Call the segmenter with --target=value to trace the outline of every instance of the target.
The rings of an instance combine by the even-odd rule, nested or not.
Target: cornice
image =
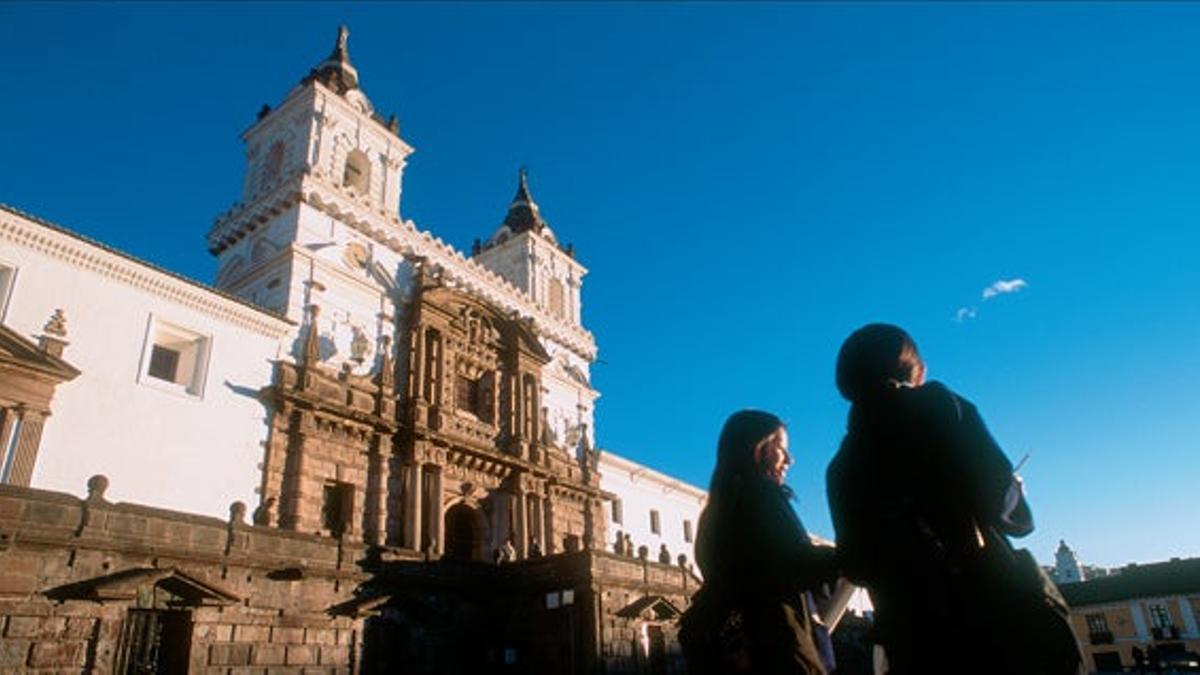
[[[248,204],[236,203],[228,210],[216,218],[212,227],[206,236],[209,253],[217,255],[266,224],[273,218],[298,203],[302,179],[305,169],[301,168],[279,182],[277,186]]]
[[[0,204],[0,239],[61,261],[73,267],[88,271],[271,338],[279,339],[292,330],[293,324],[285,318],[279,317],[206,285],[158,267],[49,222]]]
[[[634,482],[645,481],[658,486],[666,492],[676,492],[694,498],[702,500],[707,498],[707,492],[702,489],[616,454],[608,450],[600,449],[599,469],[603,475],[605,464],[623,473]]]

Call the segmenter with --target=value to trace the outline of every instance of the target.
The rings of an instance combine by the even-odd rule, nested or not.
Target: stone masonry
[[[0,487],[0,673],[116,672],[134,668],[149,650],[174,650],[171,672],[212,673],[348,673],[356,670],[363,620],[338,612],[366,576],[357,565],[364,549],[335,539],[245,525],[243,506],[234,504],[229,522],[130,504],[111,504],[102,497],[106,481],[97,476],[84,500],[66,494],[9,486]]]

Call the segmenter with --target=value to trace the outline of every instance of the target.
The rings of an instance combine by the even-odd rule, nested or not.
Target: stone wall
[[[244,508],[236,505],[227,521],[135,505],[109,503],[103,499],[104,480],[94,480],[87,500],[66,494],[0,485],[0,673],[109,672],[146,655],[133,652],[152,643],[136,634],[139,626],[155,625],[162,653],[173,650],[175,659],[167,671],[200,673],[303,672],[349,673],[356,670],[363,625],[349,602],[366,575],[359,569],[364,549],[337,540],[244,525]]]

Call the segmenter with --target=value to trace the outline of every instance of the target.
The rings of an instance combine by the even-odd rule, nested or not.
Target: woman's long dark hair
[[[736,483],[761,473],[761,469],[755,463],[754,450],[757,444],[784,425],[778,417],[771,413],[759,410],[746,409],[735,413],[730,416],[723,427],[718,441],[717,460],[709,486],[709,504],[716,497],[721,497]]]
[[[743,410],[733,414],[727,419],[719,437],[716,464],[710,481],[707,504],[700,517],[696,547],[697,560],[707,577],[723,544],[722,540],[738,523],[727,522],[742,491],[768,485],[755,458],[755,448],[760,442],[785,425],[776,415],[761,410]]]

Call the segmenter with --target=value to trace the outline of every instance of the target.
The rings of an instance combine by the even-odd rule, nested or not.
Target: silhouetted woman
[[[1019,559],[1004,535],[1024,536],[1034,527],[1011,464],[989,433],[975,407],[938,382],[925,382],[925,366],[910,335],[895,325],[870,324],[849,335],[838,355],[836,376],[839,392],[852,403],[846,435],[827,472],[828,494],[842,571],[852,582],[867,587],[874,605],[876,638],[884,646],[891,674],[958,672],[1034,675],[1076,673],[1080,657],[1065,620],[1065,606],[1051,583],[1043,590],[1044,579],[1032,559]]]
[[[706,581],[684,621],[683,636],[690,673],[822,674],[828,671],[824,659],[831,659],[828,642],[814,632],[808,591],[836,577],[833,548],[814,546],[789,502],[792,494],[783,481],[791,462],[785,425],[774,414],[747,409],[730,416],[722,430],[706,508],[699,519],[695,556]]]

